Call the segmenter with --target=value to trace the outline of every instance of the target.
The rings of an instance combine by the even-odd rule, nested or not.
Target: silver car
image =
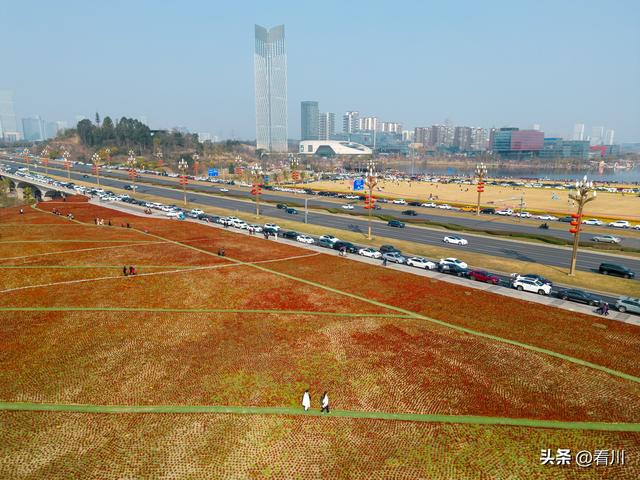
[[[389,252],[382,255],[383,258],[390,262],[399,263],[397,264],[402,264],[406,263],[406,258],[403,256],[398,252]]]
[[[640,298],[622,297],[617,300],[615,307],[622,313],[627,312],[631,312],[635,313],[640,314]]]
[[[612,235],[599,235],[592,237],[591,241],[596,242],[609,243],[616,244],[620,244],[622,240],[618,237],[616,237]]]

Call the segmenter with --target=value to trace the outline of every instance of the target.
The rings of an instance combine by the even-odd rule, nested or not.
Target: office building
[[[20,139],[20,135],[14,110],[12,92],[8,91],[0,91],[0,140],[11,141],[15,141]]]
[[[459,151],[463,152],[471,150],[472,140],[472,129],[469,127],[460,126],[454,128],[453,147]]]
[[[415,127],[414,132],[414,142],[417,143],[424,145],[422,146],[427,146],[431,144],[431,127]]]
[[[488,149],[489,143],[489,137],[487,129],[479,127],[471,127],[471,145],[470,149],[473,151],[484,151]]]
[[[585,125],[583,124],[575,124],[574,127],[572,140],[580,141],[584,140],[585,129]]]
[[[319,140],[319,103],[316,101],[301,101],[301,140]]]
[[[411,130],[403,130],[401,133],[403,142],[408,142],[413,143],[414,141],[415,135],[415,131]]]
[[[533,130],[520,130],[517,128],[502,128],[494,134],[492,149],[495,153],[499,154],[504,157],[519,158],[538,155],[540,151],[544,148],[544,132]]]
[[[604,139],[604,144],[607,145],[613,145],[614,141],[614,136],[615,132],[613,129],[609,129],[608,131],[607,129]]]
[[[374,131],[378,130],[378,121],[377,117],[362,117],[364,118],[360,118],[358,123],[359,125],[359,130],[370,131]]]
[[[591,145],[599,145],[603,144],[604,140],[604,127],[602,126],[595,126],[597,127],[592,127],[592,129],[590,139]]]
[[[359,112],[355,111],[347,111],[343,116],[343,133],[348,135],[359,131]]]
[[[380,130],[381,132],[390,133],[395,133],[400,134],[402,131],[402,126],[400,123],[394,122],[381,122],[380,126]]]
[[[371,155],[372,149],[364,145],[349,141],[323,140],[316,140],[314,141],[301,141],[299,145],[299,153],[305,155],[329,157],[340,156],[348,156]]]
[[[319,140],[331,140],[335,135],[335,113],[326,112],[328,113],[321,113],[319,116]]]
[[[38,116],[34,116],[36,117],[23,118],[22,123],[24,139],[28,141],[43,141],[46,137],[46,127],[45,122]]]
[[[431,132],[430,145],[431,145],[437,148],[445,148],[453,146],[454,128],[448,125],[440,125],[433,125],[431,128]]]
[[[268,29],[255,24],[255,48],[254,59],[256,110],[256,134],[257,148],[266,150],[270,152],[287,152],[287,58],[285,44],[285,35],[284,24]]]

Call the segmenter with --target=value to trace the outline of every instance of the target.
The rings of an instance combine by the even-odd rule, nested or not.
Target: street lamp
[[[29,174],[30,166],[30,159],[29,154],[30,156],[30,150],[27,148],[25,148],[22,153],[23,153],[23,157],[25,162],[27,165],[27,171]]]
[[[49,150],[48,146],[45,146],[41,153],[41,155],[42,161],[45,166],[45,174],[48,175],[48,166],[49,160],[48,156],[49,154]]]
[[[93,154],[92,158],[92,162],[94,165],[93,169],[94,168],[96,179],[99,188],[100,186],[100,178],[99,174],[100,170],[100,164],[101,158],[100,156],[97,152]]]
[[[481,195],[484,191],[484,180],[487,174],[487,166],[482,162],[476,166],[475,174],[477,178],[477,202],[476,215],[480,215],[480,207]]]
[[[70,152],[64,147],[62,147],[62,155],[64,159],[64,166],[67,171],[69,181],[71,179],[70,174],[71,163],[69,159],[70,155]]]
[[[368,239],[371,240],[372,238],[372,212],[375,207],[375,200],[373,196],[373,190],[377,183],[377,174],[375,170],[375,162],[371,157],[368,161],[367,170],[367,177],[364,185],[368,188],[369,192],[365,199],[365,206],[364,208],[368,210]]]
[[[251,169],[251,173],[255,176],[255,180],[252,185],[251,194],[255,196],[256,206],[256,218],[259,218],[260,210],[259,206],[260,202],[260,197],[262,185],[261,178],[263,174],[262,167],[257,163],[252,165]]]
[[[159,167],[163,167],[163,153],[160,149],[156,154],[157,160],[158,158],[157,162]]]
[[[296,156],[292,154],[291,153],[289,157],[292,174],[292,178],[295,184],[296,182],[300,180],[300,174],[297,170],[297,169],[299,165],[299,158]]]
[[[180,179],[180,184],[182,185],[183,189],[184,202],[185,206],[187,205],[187,201],[186,190],[187,179],[186,172],[188,168],[188,164],[182,157],[179,163],[178,162],[178,167],[182,173]]]
[[[569,194],[569,198],[573,200],[577,203],[578,207],[577,213],[571,215],[572,219],[570,233],[574,234],[574,238],[569,275],[573,276],[575,272],[581,224],[581,220],[583,209],[586,203],[595,200],[597,192],[593,188],[593,181],[587,181],[587,176],[585,175],[582,180],[576,181],[575,186],[576,192]]]
[[[128,172],[133,184],[132,186],[132,190],[135,195],[136,187],[135,183],[136,181],[137,173],[135,169],[136,167],[136,158],[135,153],[133,150],[129,150],[128,155],[128,163],[130,167],[129,172]]]
[[[107,156],[107,163],[108,167],[110,167],[111,157],[111,150],[108,146],[105,150],[105,152]]]
[[[199,175],[199,158],[200,158],[199,154],[195,153],[192,157],[194,161],[194,176],[198,177]]]

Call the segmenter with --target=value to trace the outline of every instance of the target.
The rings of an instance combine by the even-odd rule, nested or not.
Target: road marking
[[[200,413],[254,415],[274,415],[311,417],[365,419],[431,423],[493,425],[576,430],[588,430],[626,432],[640,432],[640,423],[619,423],[543,420],[538,419],[461,415],[401,413],[343,410],[334,410],[329,414],[324,414],[316,410],[305,411],[301,408],[287,407],[254,407],[207,405],[112,405],[66,404],[17,402],[0,402],[0,410],[29,412],[38,411],[107,414],[150,414],[187,414]]]

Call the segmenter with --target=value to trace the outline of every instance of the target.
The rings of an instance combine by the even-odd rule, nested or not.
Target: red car
[[[500,278],[495,275],[486,271],[480,270],[473,270],[469,273],[469,277],[475,280],[496,285],[500,283]]]

